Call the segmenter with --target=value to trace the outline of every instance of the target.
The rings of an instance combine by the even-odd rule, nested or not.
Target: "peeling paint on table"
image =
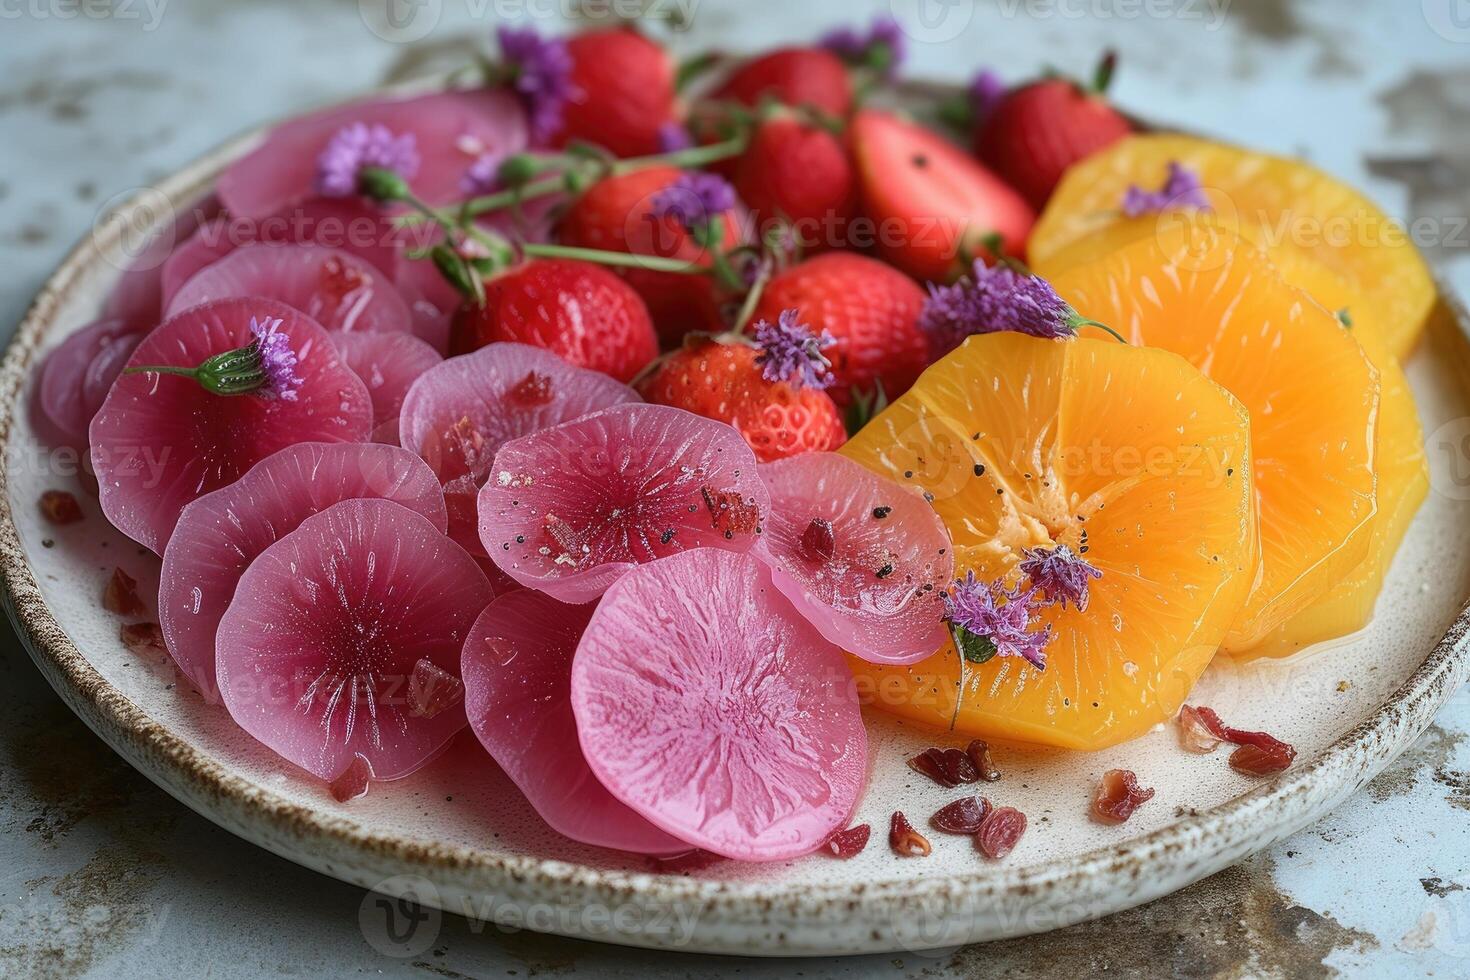
[[[885,977],[1223,976],[1470,975],[1470,700],[1461,692],[1412,751],[1324,820],[1253,859],[1151,905],[1047,935],[934,953],[801,961],[711,958],[597,946],[442,917],[435,941],[413,957],[390,959],[367,943],[358,916],[372,901],[362,890],[308,872],[240,841],[182,807],[111,753],[47,689],[6,627],[0,657],[0,690],[8,695],[0,725],[0,976],[231,976],[371,973],[398,977],[601,976]],[[1390,212],[1404,217],[1430,256],[1463,292],[1470,290],[1470,31],[1451,18],[1452,2],[1249,2],[1245,0],[995,0],[933,8],[965,22],[959,34],[933,27],[913,44],[916,72],[959,80],[980,62],[1018,79],[1046,64],[1087,66],[1104,45],[1117,46],[1124,62],[1114,95],[1136,112],[1281,152],[1299,153],[1371,191]],[[245,2],[112,0],[109,5],[30,0],[0,8],[0,268],[0,320],[9,330],[46,274],[105,207],[246,126],[373,86],[455,67],[489,34],[491,11],[559,11],[560,0],[443,0],[419,5],[443,12],[436,29],[411,45],[388,43],[368,30],[355,0]],[[920,0],[853,3],[694,0],[692,26],[671,36],[684,53],[712,43],[739,50],[777,35],[813,36],[831,23],[890,8],[911,17]]]

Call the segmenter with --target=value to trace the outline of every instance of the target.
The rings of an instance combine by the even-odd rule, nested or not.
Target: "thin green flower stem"
[[[1129,341],[1115,330],[1107,325],[1092,319],[1084,318],[1080,318],[1077,322],[1078,328],[1085,326],[1094,326],[1104,331],[1112,336],[1121,343],[1128,345]]]
[[[769,281],[769,272],[763,272],[751,286],[736,317],[733,329],[734,333],[743,336],[749,322],[752,317]]]
[[[198,378],[198,368],[185,368],[173,366],[153,365],[142,365],[127,368],[121,373],[126,374],[149,373],[183,376],[193,378]]]
[[[585,248],[539,243],[527,243],[519,247],[524,255],[539,257],[577,259],[605,265],[647,269],[651,271],[696,275],[707,275],[710,270],[689,261]]]

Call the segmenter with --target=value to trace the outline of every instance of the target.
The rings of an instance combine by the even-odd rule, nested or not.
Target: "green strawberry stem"
[[[652,271],[694,275],[707,275],[710,270],[688,261],[684,260],[542,243],[528,243],[521,246],[522,254],[535,257],[575,259],[604,265],[646,269]]]
[[[738,335],[744,335],[746,329],[763,294],[770,277],[770,271],[767,269],[762,271],[751,285],[736,316],[733,328],[733,332]]]

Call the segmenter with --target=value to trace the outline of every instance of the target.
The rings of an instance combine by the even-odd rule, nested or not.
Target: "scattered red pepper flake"
[[[119,638],[126,648],[135,655],[166,655],[167,650],[159,624],[151,622],[125,624],[119,628]]]
[[[547,405],[553,400],[554,394],[552,377],[532,370],[509,390],[508,395],[512,402],[523,407],[535,407]]]
[[[979,776],[969,756],[963,751],[955,748],[945,749],[932,747],[907,760],[909,767],[932,780],[943,787],[948,788],[977,781]]]
[[[352,763],[335,779],[329,783],[328,789],[333,798],[340,803],[345,803],[365,796],[369,790],[373,775],[371,764],[360,754],[354,756]]]
[[[977,847],[988,859],[1000,859],[1011,853],[1022,837],[1027,827],[1027,819],[1023,813],[1011,807],[1001,807],[993,810],[987,815],[974,839]]]
[[[1231,767],[1244,774],[1256,776],[1271,775],[1288,769],[1297,755],[1294,747],[1266,733],[1233,728],[1224,724],[1212,709],[1201,706],[1192,709],[1211,736],[1238,746],[1228,759]],[[1181,718],[1185,712],[1181,708]]]
[[[845,860],[853,857],[865,850],[871,835],[871,827],[868,823],[833,832],[822,845],[822,849],[837,858]]]
[[[831,561],[835,555],[835,537],[831,521],[819,518],[813,518],[803,533],[801,540],[801,550],[804,556],[815,561]]]
[[[1097,822],[1113,825],[1121,824],[1129,819],[1137,808],[1154,797],[1156,790],[1140,788],[1135,773],[1129,770],[1112,769],[1105,772],[1092,801],[1091,814]]]
[[[989,801],[983,797],[971,796],[956,800],[946,805],[932,815],[930,822],[933,827],[941,832],[953,834],[973,835],[979,831],[992,807]]]
[[[1229,757],[1229,765],[1237,771],[1249,776],[1264,776],[1276,774],[1289,768],[1294,760],[1297,751],[1291,746],[1263,733],[1243,733],[1258,735],[1270,742],[1248,742],[1239,746]]]
[[[84,515],[75,496],[69,492],[58,490],[46,490],[39,497],[39,507],[44,518],[51,524],[60,526],[76,523],[84,519]]]
[[[916,831],[901,811],[896,811],[892,814],[889,839],[890,845],[894,852],[900,856],[929,856],[932,850],[930,843],[924,836]]]
[[[104,609],[115,614],[128,617],[140,615],[147,611],[137,592],[137,581],[120,567],[115,567],[112,575],[105,586],[102,599]]]
[[[1178,715],[1179,739],[1182,748],[1194,754],[1207,754],[1215,751],[1223,740],[1223,734],[1218,725],[1218,717],[1208,721],[1200,710],[1185,704]]]
[[[750,534],[758,528],[760,514],[758,505],[746,499],[737,492],[722,490],[706,485],[701,488],[700,492],[711,517],[713,528],[723,531],[728,538],[736,534]]]
[[[978,779],[990,782],[998,781],[1002,775],[993,762],[988,744],[984,739],[974,739],[966,749],[966,754],[977,773]]]

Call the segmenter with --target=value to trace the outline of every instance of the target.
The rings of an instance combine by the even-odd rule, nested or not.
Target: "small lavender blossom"
[[[756,357],[756,363],[762,365],[764,378],[769,381],[789,383],[798,388],[826,388],[832,384],[831,363],[822,351],[836,342],[829,332],[814,333],[809,326],[801,322],[797,309],[787,309],[780,313],[776,325],[764,320],[755,324],[755,339],[762,352]]]
[[[1126,217],[1134,218],[1151,213],[1158,213],[1172,209],[1192,209],[1204,211],[1211,211],[1211,205],[1204,191],[1198,174],[1176,161],[1170,161],[1167,166],[1167,177],[1159,191],[1148,191],[1136,184],[1130,185],[1125,192],[1121,208]]]
[[[668,187],[656,194],[651,205],[655,216],[673,218],[689,232],[696,233],[709,225],[712,220],[735,206],[736,198],[734,189],[727,181],[715,174],[697,171],[687,171]]]
[[[1063,543],[1052,549],[1040,548],[1023,550],[1023,559],[1019,565],[1020,572],[1027,577],[1030,588],[1045,595],[1045,604],[1059,604],[1065,609],[1069,603],[1078,611],[1085,611],[1089,600],[1089,580],[1101,578],[1102,573]]]
[[[384,125],[356,122],[337,131],[317,159],[316,189],[321,195],[331,197],[348,197],[360,193],[360,175],[365,168],[376,168],[394,172],[405,180],[411,180],[419,171],[420,161],[414,133],[396,135]]]
[[[820,39],[820,45],[851,64],[871,66],[881,65],[887,78],[894,77],[907,55],[906,37],[899,22],[891,16],[880,16],[873,21],[866,34],[851,27],[842,27],[829,32]]]
[[[978,580],[973,571],[968,571],[965,579],[957,579],[944,597],[946,618],[952,627],[957,627],[994,644],[996,657],[1021,657],[1039,669],[1046,669],[1045,648],[1052,638],[1051,626],[1046,626],[1038,631],[1031,631],[1034,598],[1031,590],[1007,589],[1002,579],[988,585]]]
[[[460,191],[467,196],[474,197],[492,194],[501,189],[499,177],[500,168],[505,158],[505,154],[491,151],[481,153],[466,170],[460,181]]]
[[[982,123],[995,109],[1005,95],[1006,87],[999,74],[989,69],[984,69],[974,76],[969,86],[970,105],[975,124]]]
[[[658,146],[660,154],[668,154],[691,148],[695,144],[693,138],[687,127],[676,121],[669,121],[660,126],[657,133]]]
[[[533,139],[540,143],[548,140],[561,129],[565,104],[579,93],[572,81],[574,63],[565,40],[558,38],[543,38],[532,28],[518,29],[501,26],[497,32],[501,55],[509,74],[509,83],[527,112]]]
[[[934,357],[942,356],[957,347],[970,335],[1007,331],[1017,332],[1041,338],[1060,338],[1072,336],[1082,320],[1046,281],[1037,276],[1019,272],[1007,265],[987,266],[977,259],[972,275],[951,285],[930,285],[930,295],[920,316],[919,325],[928,337]]]
[[[290,346],[288,336],[278,330],[284,321],[267,317],[263,321],[252,317],[249,327],[256,340],[260,365],[266,379],[265,390],[287,401],[295,401],[298,397],[296,389],[302,386],[304,381],[296,372],[298,357]]]

